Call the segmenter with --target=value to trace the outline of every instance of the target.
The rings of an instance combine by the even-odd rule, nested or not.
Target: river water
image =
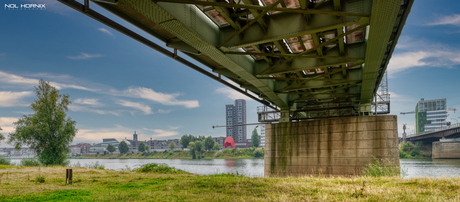
[[[83,166],[97,162],[104,164],[106,169],[110,169],[119,170],[128,168],[132,169],[137,168],[141,165],[149,163],[164,163],[170,166],[193,173],[203,175],[225,173],[237,173],[253,177],[263,177],[264,173],[264,159],[220,159],[200,160],[178,159],[70,159],[71,165],[78,163]],[[400,164],[404,173],[406,173],[406,178],[419,177],[460,177],[460,159],[401,159]],[[18,164],[21,160],[12,158],[12,162]]]

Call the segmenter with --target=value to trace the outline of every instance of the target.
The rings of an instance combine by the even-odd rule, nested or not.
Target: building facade
[[[235,140],[235,144],[242,143],[246,143],[247,141],[247,134],[246,123],[246,101],[243,99],[236,99],[234,105],[226,105],[226,111],[227,137],[231,137]],[[243,124],[238,126],[234,126],[234,125]]]
[[[260,142],[260,147],[265,147],[265,125],[261,125],[260,130],[260,140],[259,138]]]
[[[416,123],[416,133],[432,130],[443,127],[443,126],[447,126],[447,106],[446,99],[426,100],[422,98],[417,104],[415,109]]]

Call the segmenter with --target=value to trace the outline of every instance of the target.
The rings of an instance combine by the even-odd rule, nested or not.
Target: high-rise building
[[[246,101],[243,99],[238,99],[236,100],[235,101],[235,105],[226,105],[226,115],[227,133],[227,137],[233,137],[234,141],[240,143],[246,143],[247,141],[246,119]],[[232,126],[238,124],[243,124],[239,126]]]
[[[415,109],[416,123],[416,133],[431,130],[442,127],[447,125],[447,108],[446,99],[426,100],[422,98],[417,104]]]

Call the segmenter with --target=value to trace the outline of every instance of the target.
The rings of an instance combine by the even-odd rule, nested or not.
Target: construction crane
[[[399,113],[403,115],[410,114],[415,114],[415,111],[410,111],[412,112],[401,112]],[[447,111],[453,111],[455,114],[455,111],[458,109],[454,108],[448,108]]]
[[[401,112],[399,113],[403,115],[410,114],[415,114],[415,111],[410,111],[412,112]]]

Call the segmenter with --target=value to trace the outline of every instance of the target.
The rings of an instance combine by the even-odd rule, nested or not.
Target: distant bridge
[[[406,140],[411,141],[415,141],[432,142],[439,141],[439,139],[443,137],[448,138],[455,138],[460,137],[460,123],[458,124],[454,124],[449,126],[445,126],[434,130],[426,131],[408,136],[407,135]]]

